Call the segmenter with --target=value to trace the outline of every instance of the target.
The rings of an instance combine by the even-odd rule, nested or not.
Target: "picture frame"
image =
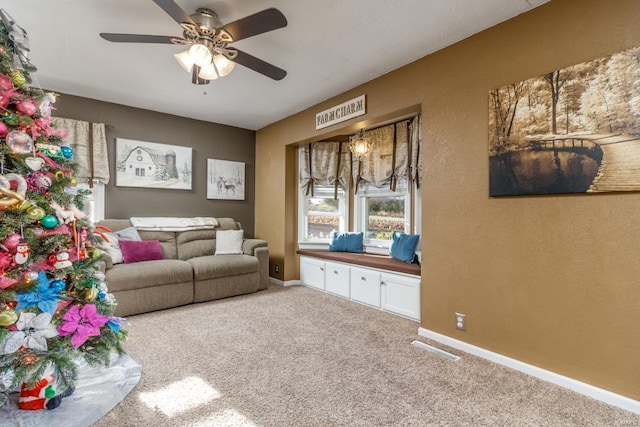
[[[216,159],[207,159],[207,199],[241,200],[245,200],[245,163],[241,162]]]
[[[192,148],[183,146],[165,144],[127,139],[116,138],[116,186],[123,187],[131,187],[165,189],[192,190]]]
[[[558,69],[530,79],[506,85],[489,92],[489,197],[578,193],[589,194],[616,192],[640,191],[640,149],[640,70],[637,65],[640,54],[640,46],[568,67]]]

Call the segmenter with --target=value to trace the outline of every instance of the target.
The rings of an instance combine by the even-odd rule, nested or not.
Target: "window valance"
[[[348,149],[348,143],[336,142],[317,142],[301,146],[299,150],[299,182],[306,195],[313,195],[313,185],[334,185],[336,190],[341,187],[346,191],[354,180],[356,194],[361,183],[367,183],[375,187],[389,186],[395,192],[398,181],[407,178],[408,183],[414,182],[419,189],[422,180],[421,141],[421,117],[419,116],[369,130],[364,132],[364,136],[372,142],[371,152],[360,160],[353,157]]]
[[[389,186],[391,190],[395,191],[397,182],[404,178],[414,181],[419,185],[421,168],[420,159],[420,116],[410,119],[401,121],[364,132],[364,136],[372,142],[372,149],[370,154],[361,159],[354,167],[353,172],[356,194],[360,183],[365,182],[375,187]]]
[[[90,187],[95,179],[105,184],[109,182],[110,176],[108,162],[107,147],[105,129],[105,125],[101,123],[94,123],[66,118],[52,117],[52,123],[56,128],[67,130],[67,136],[64,142],[74,150],[74,158],[78,163],[78,170],[76,176],[79,182],[84,181],[88,181]]]
[[[313,185],[334,185],[336,190],[341,187],[346,191],[349,187],[350,183],[351,167],[351,157],[349,151],[343,152],[343,147],[344,143],[338,142],[317,142],[300,147],[299,168],[300,172],[299,179],[300,187],[304,189],[307,195],[313,195]]]

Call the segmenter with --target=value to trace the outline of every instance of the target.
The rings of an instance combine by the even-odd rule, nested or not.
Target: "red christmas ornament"
[[[0,122],[0,138],[5,138],[8,132],[8,128],[7,125],[3,122]]]

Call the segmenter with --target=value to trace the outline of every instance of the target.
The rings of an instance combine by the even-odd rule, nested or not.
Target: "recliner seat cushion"
[[[153,287],[178,283],[188,282],[193,280],[193,271],[192,266],[188,262],[172,259],[165,259],[161,260],[145,261],[131,264],[120,264],[110,269],[106,270],[106,280],[109,285],[110,292],[115,292]]]
[[[186,261],[193,267],[194,279],[197,281],[215,278],[253,273],[259,271],[259,261],[255,256],[244,255],[213,255],[193,258]]]

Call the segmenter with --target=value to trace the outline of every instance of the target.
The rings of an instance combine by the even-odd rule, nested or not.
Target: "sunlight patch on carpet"
[[[196,377],[189,377],[179,381],[175,382],[159,390],[152,392],[144,392],[139,394],[139,399],[150,408],[161,412],[167,416],[171,417],[182,412],[187,411],[216,399],[220,398],[220,393],[200,378]]]

